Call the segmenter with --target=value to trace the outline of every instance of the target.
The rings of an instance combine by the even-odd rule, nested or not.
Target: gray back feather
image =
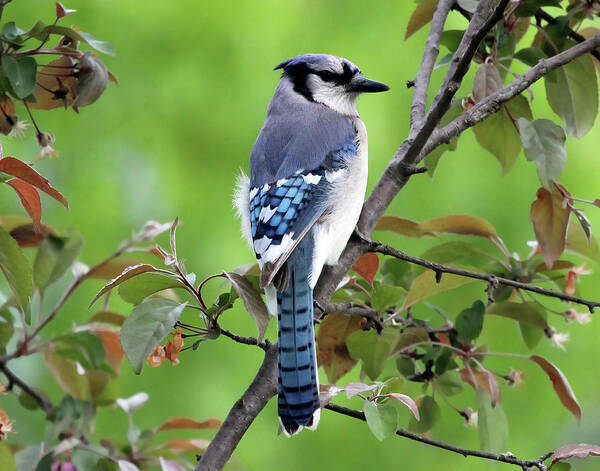
[[[319,167],[330,152],[351,144],[356,138],[356,130],[350,117],[341,114],[324,105],[310,101],[294,91],[292,82],[284,75],[279,84],[269,106],[265,122],[253,148],[250,160],[251,186],[258,186],[291,176],[298,170],[311,170]]]

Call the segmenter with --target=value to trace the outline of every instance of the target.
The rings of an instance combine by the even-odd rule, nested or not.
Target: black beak
[[[371,80],[361,76],[353,79],[348,85],[347,91],[354,93],[372,93],[383,92],[389,90],[389,87],[385,84],[377,81]]]

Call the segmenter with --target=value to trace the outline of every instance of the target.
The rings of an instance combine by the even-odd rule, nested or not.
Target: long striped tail
[[[278,409],[279,418],[286,435],[290,436],[297,433],[304,427],[315,429],[319,420],[319,388],[318,384],[313,321],[313,294],[309,282],[309,267],[306,259],[292,256],[293,260],[288,260],[288,284],[285,290],[277,293],[278,326],[279,332],[279,364]]]

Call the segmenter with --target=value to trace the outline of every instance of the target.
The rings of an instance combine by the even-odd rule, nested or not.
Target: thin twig
[[[441,0],[434,13],[421,64],[414,82],[414,90],[411,113],[411,133],[416,131],[422,125],[422,121],[425,115],[427,96],[432,73],[439,53],[439,46],[444,25],[451,8],[455,1],[453,0]]]
[[[459,135],[467,129],[477,124],[499,110],[503,104],[524,91],[534,83],[552,71],[566,64],[591,51],[600,47],[600,34],[549,58],[541,60],[527,72],[500,90],[486,97],[450,123],[434,132],[427,143],[423,148],[420,158],[423,158],[441,144],[449,142],[453,138]]]
[[[543,288],[533,285],[501,277],[488,273],[483,273],[452,267],[429,261],[424,259],[409,255],[394,248],[377,242],[371,242],[367,248],[368,251],[391,256],[415,264],[425,267],[437,273],[446,273],[481,280],[491,284],[500,284],[518,289],[537,293],[545,296],[557,298],[566,302],[571,302],[587,306],[588,310],[593,313],[595,308],[600,306],[600,302],[588,300],[556,291]]]
[[[463,448],[439,441],[402,429],[397,429],[396,435],[459,454],[465,457],[471,456],[518,466],[525,470],[536,467],[540,470],[547,469],[543,463],[554,453],[549,452],[534,460],[522,460],[509,453],[501,454]],[[331,411],[366,422],[365,416],[363,412],[330,403],[324,407]]]
[[[0,362],[0,370],[7,378],[9,382],[7,389],[12,389],[13,385],[17,386],[24,392],[33,398],[43,411],[48,411],[52,409],[53,405],[48,399],[41,395],[21,379],[8,368],[4,362]]]
[[[259,347],[266,352],[270,345],[268,341],[259,342],[257,338],[251,337],[247,337],[239,336],[227,330],[221,328],[220,333],[229,338],[235,341],[235,342],[247,345],[254,345]]]

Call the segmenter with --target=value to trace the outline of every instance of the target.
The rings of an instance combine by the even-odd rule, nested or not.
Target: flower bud
[[[107,87],[109,78],[107,67],[100,59],[92,55],[91,51],[86,51],[82,57],[78,65],[78,70],[77,79],[74,88],[74,92],[76,96],[75,100],[72,105],[74,110],[78,113],[78,108],[92,104],[100,97]]]

